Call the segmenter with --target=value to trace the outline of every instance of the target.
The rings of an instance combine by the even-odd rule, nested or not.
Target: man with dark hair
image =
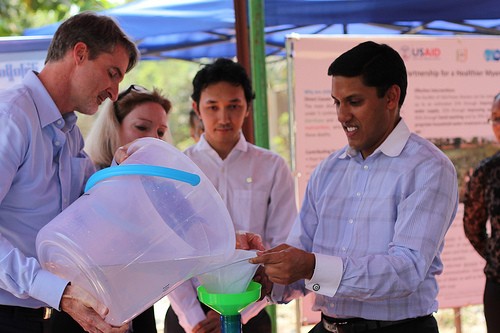
[[[124,76],[138,61],[138,52],[135,46],[112,19],[91,13],[82,13],[70,18],[59,27],[49,48],[45,66],[40,73],[28,72],[21,84],[0,92],[0,174],[0,253],[2,272],[0,276],[0,325],[2,333],[50,333],[50,316],[53,309],[66,311],[88,332],[124,332],[128,327],[113,328],[103,320],[108,309],[80,287],[41,268],[37,258],[35,243],[37,232],[82,194],[87,179],[95,170],[92,162],[83,151],[83,138],[76,124],[77,117],[75,111],[89,115],[94,114],[105,99],[117,99],[118,86]]]
[[[319,164],[309,180],[301,210],[286,243],[268,251],[260,252],[251,262],[265,265],[265,272],[270,280],[275,283],[271,296],[275,302],[288,301],[311,291],[315,293],[314,310],[322,311],[322,319],[311,332],[398,332],[415,333],[438,332],[437,324],[432,314],[439,308],[436,299],[438,288],[435,276],[442,272],[443,266],[440,257],[444,242],[444,237],[456,214],[458,202],[457,178],[454,166],[446,156],[430,142],[410,132],[400,114],[407,87],[406,68],[400,55],[391,47],[365,41],[341,55],[329,66],[328,73],[332,78],[331,94],[335,104],[338,120],[346,133],[348,145],[332,154]]]
[[[206,66],[197,73],[193,80],[192,107],[204,124],[204,131],[198,143],[188,148],[185,153],[194,161],[207,176],[220,194],[227,207],[237,231],[247,231],[261,236],[264,244],[267,248],[278,245],[285,240],[297,213],[292,175],[284,159],[272,152],[249,143],[245,139],[241,130],[244,120],[248,116],[254,96],[249,78],[243,66],[228,59],[217,59],[214,63]],[[165,333],[194,332],[220,332],[220,315],[199,303],[196,294],[197,281],[193,279],[188,281],[169,294],[172,307],[167,311]],[[265,308],[267,301],[260,301],[248,307],[242,312],[243,333],[271,333],[271,322]]]

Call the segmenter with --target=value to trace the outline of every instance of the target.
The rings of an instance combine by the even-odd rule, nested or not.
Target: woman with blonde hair
[[[161,91],[155,88],[151,92],[143,87],[136,85],[132,85],[127,89],[120,93],[116,101],[112,102],[108,100],[99,113],[85,141],[85,150],[90,156],[97,168],[100,169],[110,166],[114,153],[118,147],[122,146],[136,139],[143,137],[155,137],[164,140],[167,138],[168,123],[168,114],[171,108],[171,102],[161,94]]]

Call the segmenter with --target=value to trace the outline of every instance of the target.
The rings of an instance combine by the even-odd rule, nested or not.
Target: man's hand
[[[260,235],[254,233],[238,231],[237,233],[236,231],[236,249],[249,250],[255,250],[264,251],[265,249]]]
[[[93,333],[123,333],[127,331],[129,325],[127,324],[120,327],[113,327],[104,321],[105,316],[109,311],[107,307],[96,299],[86,291],[76,286],[68,285],[63,294],[61,301],[61,310],[69,314],[85,331]]]
[[[213,310],[211,310],[207,312],[207,318],[204,320],[200,322],[193,328],[192,333],[220,333],[221,331],[220,314]]]
[[[257,257],[249,259],[250,263],[263,265],[267,276],[272,282],[285,285],[295,282],[301,279],[311,279],[315,268],[315,258],[314,254],[299,249],[285,244],[280,245],[267,251],[257,252]]]
[[[271,295],[273,284],[265,273],[265,270],[263,266],[259,266],[253,278],[253,281],[257,282],[262,285],[261,292],[261,296],[259,300],[263,299],[267,296]]]

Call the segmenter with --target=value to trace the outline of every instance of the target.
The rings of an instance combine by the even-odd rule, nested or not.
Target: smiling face
[[[205,137],[207,141],[217,152],[223,160],[237,143],[239,139],[242,126],[245,119],[249,114],[248,109],[249,107],[246,101],[244,91],[241,86],[237,86],[223,81],[207,86],[201,93],[199,104],[193,103],[193,108],[197,113],[202,121],[205,129]]]
[[[146,102],[136,105],[134,109],[123,118],[119,131],[120,145],[124,145],[135,140],[136,139],[144,137],[152,137],[162,139],[166,134],[168,127],[167,128],[168,120],[168,116],[164,108],[160,104],[153,102]]]
[[[71,82],[72,87],[71,92],[75,105],[71,108],[84,114],[91,115],[97,112],[98,107],[107,97],[112,100],[116,100],[118,93],[118,85],[122,81],[129,62],[129,55],[123,46],[117,45],[111,53],[102,53],[94,59],[89,59],[89,52],[87,46],[83,43],[78,43],[73,50],[73,58],[76,64]]]
[[[395,127],[399,120],[399,112],[398,103],[400,91],[399,87],[394,85],[389,89],[383,97],[377,97],[377,88],[366,86],[362,81],[361,76],[354,77],[332,76],[332,97],[335,103],[338,120],[341,124],[346,134],[349,146],[362,154],[363,158],[367,158],[371,154],[378,148],[389,135]]]

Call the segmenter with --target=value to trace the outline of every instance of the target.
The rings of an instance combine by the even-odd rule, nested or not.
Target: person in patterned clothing
[[[499,332],[500,324],[500,211],[500,151],[496,154],[480,162],[470,178],[465,196],[464,207],[464,218],[463,222],[465,234],[474,248],[486,261],[484,272],[486,276],[486,281],[483,300],[484,310],[488,333]],[[496,138],[500,143],[500,93],[495,96],[489,121],[492,125]],[[490,225],[490,233],[487,227],[488,221]]]

